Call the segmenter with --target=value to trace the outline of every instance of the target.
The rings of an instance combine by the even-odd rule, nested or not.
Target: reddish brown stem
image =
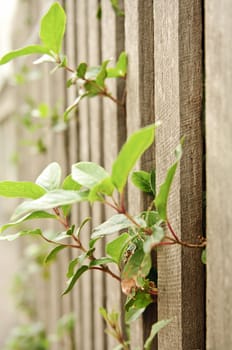
[[[99,270],[106,273],[110,274],[112,277],[120,282],[121,282],[121,278],[112,272],[108,267],[103,267],[93,266],[89,268],[92,270]]]

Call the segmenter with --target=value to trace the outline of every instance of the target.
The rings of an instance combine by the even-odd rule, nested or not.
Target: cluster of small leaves
[[[118,313],[114,311],[110,312],[107,312],[104,308],[100,308],[100,313],[104,319],[107,325],[105,332],[115,338],[119,345],[113,349],[116,350],[120,350],[118,349],[129,350],[130,348],[130,342],[129,340],[125,340],[122,332],[121,330],[119,318],[120,320],[120,318]],[[160,330],[166,326],[172,321],[170,320],[162,320],[157,322],[152,326],[151,331],[148,337],[145,342],[143,349],[144,350],[151,350],[152,342],[155,337]]]
[[[46,167],[38,177],[35,182],[5,181],[0,182],[0,196],[22,198],[27,199],[17,206],[12,216],[11,221],[0,228],[0,232],[4,233],[7,229],[16,228],[24,223],[34,219],[50,219],[58,221],[63,229],[55,234],[44,233],[38,226],[31,229],[25,229],[13,234],[1,234],[0,239],[13,240],[23,235],[33,236],[38,235],[55,246],[46,258],[46,262],[50,261],[56,257],[59,252],[66,248],[77,248],[77,257],[70,262],[67,273],[68,283],[64,294],[69,293],[84,272],[96,269],[108,274],[117,279],[121,284],[122,291],[128,296],[125,304],[127,321],[134,321],[154,299],[157,294],[156,282],[148,278],[152,266],[150,254],[151,250],[160,245],[166,237],[164,232],[163,225],[167,218],[167,206],[168,196],[173,178],[182,152],[181,144],[177,147],[176,154],[177,160],[168,170],[166,178],[155,197],[155,172],[135,171],[132,175],[132,180],[135,185],[150,196],[152,205],[149,209],[133,216],[125,209],[124,194],[129,175],[137,162],[145,151],[150,147],[154,140],[156,125],[150,125],[139,130],[132,134],[122,148],[112,166],[111,174],[98,164],[91,162],[78,162],[72,166],[71,173],[62,181],[61,167],[56,163],[52,163]],[[87,247],[83,246],[81,236],[82,229],[91,218],[87,218],[77,226],[69,223],[69,215],[72,205],[84,201],[91,203],[99,202],[114,209],[116,214],[92,230],[91,238]],[[95,246],[98,240],[120,231],[121,235],[107,242],[105,249],[105,256],[95,257]],[[118,274],[114,273],[108,266],[113,263],[117,266]]]
[[[92,67],[88,67],[87,63],[83,62],[75,69],[69,67],[67,57],[63,55],[61,51],[66,27],[66,15],[64,10],[58,2],[54,2],[51,6],[46,14],[42,17],[40,25],[40,31],[39,35],[41,44],[36,45],[32,45],[12,51],[4,55],[0,60],[0,66],[18,57],[34,54],[43,55],[33,62],[37,64],[48,62],[55,64],[54,72],[56,69],[61,68],[65,69],[73,74],[67,83],[68,87],[74,84],[78,86],[79,94],[75,100],[66,110],[64,114],[64,119],[67,123],[69,113],[78,106],[79,102],[85,97],[105,96],[119,104],[124,105],[124,101],[119,101],[109,92],[105,82],[107,78],[126,78],[127,62],[127,55],[123,52],[116,63],[115,67],[108,67],[110,60],[104,61],[100,66]],[[118,12],[120,11],[116,0],[111,2],[113,7]]]

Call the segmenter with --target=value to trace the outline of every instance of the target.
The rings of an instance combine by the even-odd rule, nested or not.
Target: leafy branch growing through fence
[[[54,235],[49,235],[40,228],[27,229],[13,234],[1,234],[0,239],[13,240],[23,235],[39,236],[55,246],[46,258],[47,262],[53,260],[63,249],[76,249],[78,255],[69,263],[67,287],[63,294],[70,292],[80,277],[89,270],[99,270],[120,282],[122,291],[127,297],[125,305],[127,323],[134,320],[140,316],[147,306],[155,300],[158,293],[156,281],[149,278],[152,267],[150,252],[162,246],[180,245],[191,248],[202,248],[206,247],[206,241],[200,238],[197,244],[183,241],[174,230],[168,218],[168,199],[171,187],[177,168],[182,156],[183,138],[175,150],[175,161],[167,171],[166,177],[157,192],[156,190],[155,171],[146,172],[141,170],[131,173],[135,165],[144,153],[154,143],[155,129],[158,124],[153,124],[140,129],[131,135],[124,145],[113,163],[110,173],[100,165],[92,162],[81,161],[73,165],[70,173],[62,182],[62,172],[58,163],[50,163],[38,177],[35,182],[24,182],[4,181],[0,182],[0,196],[27,199],[15,209],[10,222],[1,227],[0,233],[34,219],[51,219],[60,223],[61,230]],[[67,83],[68,87],[74,84],[79,85],[79,94],[73,104],[67,108],[64,114],[64,119],[68,122],[70,113],[84,97],[102,96],[110,99],[119,105],[124,106],[124,100],[120,101],[109,92],[106,83],[106,79],[113,78],[126,78],[127,62],[127,56],[123,51],[114,67],[108,67],[109,60],[105,61],[98,67],[88,67],[87,63],[82,62],[74,69],[68,66],[67,57],[61,54],[62,41],[65,32],[66,16],[64,11],[58,3],[54,3],[42,19],[40,29],[41,45],[33,45],[10,52],[0,59],[0,64],[4,64],[17,57],[32,54],[43,54],[35,63],[51,62],[55,65],[55,69],[62,68],[73,74]],[[89,221],[89,217],[79,224],[70,222],[70,213],[74,203],[87,202],[94,206],[97,201],[101,205],[108,206],[115,210],[115,214],[93,229],[88,245],[84,245],[82,238],[82,231]],[[151,205],[140,213],[132,213],[128,211],[125,199],[125,191],[128,180],[150,197]],[[123,349],[129,349],[129,342],[123,340],[117,324],[117,317],[102,310],[103,317],[113,330],[111,329]],[[120,231],[120,235],[105,244],[105,256],[96,256],[96,247],[100,239]],[[154,329],[143,348],[147,350],[159,326]],[[113,263],[116,267],[117,273],[110,268]],[[164,326],[168,321],[163,321],[160,327]]]

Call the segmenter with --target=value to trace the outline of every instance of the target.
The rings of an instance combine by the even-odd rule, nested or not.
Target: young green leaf
[[[72,179],[82,185],[90,189],[106,178],[110,175],[105,171],[106,170],[97,164],[92,162],[80,162],[75,164],[72,167]]]
[[[142,191],[148,193],[153,194],[153,191],[151,187],[151,175],[149,172],[143,171],[134,171],[132,174],[131,179],[132,183]]]
[[[170,319],[168,320],[163,320],[159,321],[154,324],[153,325],[149,336],[146,341],[144,346],[144,350],[151,350],[152,342],[154,338],[161,329],[168,325],[171,321]]]
[[[24,56],[32,54],[46,54],[51,55],[50,50],[42,46],[38,45],[33,45],[22,48],[14,50],[4,55],[0,60],[0,65],[6,64],[7,63],[12,60],[21,56]]]
[[[105,82],[106,77],[107,79],[107,71],[106,69],[109,62],[109,60],[107,60],[103,62],[101,66],[100,70],[96,78],[96,82],[99,87],[104,88]]]
[[[160,186],[159,192],[156,198],[155,199],[155,205],[161,218],[165,221],[166,221],[167,217],[167,206],[168,198],[171,186],[177,169],[178,164],[182,156],[182,147],[184,140],[183,138],[182,138],[179,145],[177,147],[175,151],[176,161],[168,170],[167,173],[164,183]]]
[[[58,246],[57,246],[53,249],[52,250],[46,257],[44,261],[46,263],[51,262],[49,261],[55,260],[57,256],[60,251],[66,248],[66,246],[60,245]]]
[[[125,320],[128,324],[136,320],[143,313],[147,306],[153,302],[151,295],[150,295],[143,291],[139,290],[140,291],[137,291],[135,295],[127,301],[125,306],[126,308]]]
[[[64,180],[62,185],[62,189],[67,190],[79,191],[80,190],[82,186],[80,184],[73,180],[73,179],[71,175],[68,175]]]
[[[127,72],[127,56],[125,52],[122,52],[120,55],[115,67],[113,67],[107,68],[107,78],[114,78],[121,77],[125,77]]]
[[[47,191],[50,191],[58,189],[60,187],[61,179],[61,169],[58,163],[54,162],[52,163],[50,163],[42,172],[36,180],[36,184],[43,188]]]
[[[83,273],[89,269],[89,267],[85,265],[84,265],[80,267],[76,272],[71,279],[68,284],[68,286],[62,294],[63,295],[64,295],[71,291],[77,281],[81,276]]]
[[[123,146],[118,156],[113,165],[112,170],[112,181],[116,188],[121,192],[122,192],[125,185],[127,181],[128,176],[135,164],[144,152],[150,147],[154,140],[155,134],[155,124],[142,128],[131,135],[127,141]]]
[[[110,0],[112,7],[115,12],[117,16],[124,16],[124,11],[120,9],[120,7],[118,1],[119,0]]]
[[[90,202],[98,201],[102,201],[103,200],[102,196],[106,195],[108,196],[112,196],[114,190],[114,186],[113,185],[110,177],[108,177],[104,179],[99,183],[95,185],[95,186],[91,188],[88,199],[89,199]]]
[[[59,3],[55,2],[56,3],[53,3],[48,11],[44,16],[41,21],[40,28],[40,37],[41,41],[45,47],[52,51],[56,54],[59,54],[62,46],[62,42],[65,31],[66,21],[66,15],[63,9]]]
[[[7,229],[11,227],[14,227],[26,221],[34,219],[56,219],[56,215],[53,215],[44,211],[37,211],[35,212],[27,215],[13,222],[11,222],[2,226],[0,229],[0,233],[4,232]]]
[[[72,278],[72,277],[74,274],[74,270],[77,265],[79,262],[79,258],[74,258],[76,259],[71,260],[69,264],[67,274],[66,273],[67,278]]]
[[[77,68],[77,76],[78,78],[83,79],[85,78],[85,74],[87,70],[88,67],[86,63],[84,61],[82,64],[81,62]]]
[[[42,233],[40,229],[36,229],[32,230],[24,230],[19,232],[15,234],[7,235],[2,235],[0,236],[0,240],[3,240],[12,241],[22,236],[29,235],[40,235],[40,237]]]
[[[114,262],[114,260],[108,257],[101,257],[103,258],[96,259],[91,261],[89,265],[89,267],[98,266],[104,265],[110,263]]]
[[[51,209],[65,205],[71,204],[87,200],[88,193],[84,192],[70,191],[64,190],[55,190],[47,193],[43,196],[35,200],[31,201],[26,201],[19,205],[15,210],[12,217],[12,220],[16,220],[25,215],[39,210],[46,210]]]
[[[106,246],[106,251],[107,255],[111,257],[114,261],[115,262],[119,265],[121,261],[122,255],[131,239],[130,235],[128,233],[124,233],[122,234],[112,241],[108,242]]]
[[[16,198],[27,198],[36,199],[44,195],[46,192],[43,188],[38,185],[31,182],[5,181],[0,181],[0,196]]]
[[[80,236],[81,231],[86,224],[91,220],[91,217],[86,217],[81,223],[79,227],[77,229],[75,233],[75,236],[78,237]],[[92,248],[91,246],[90,248]]]
[[[127,217],[123,214],[117,214],[113,216],[105,222],[100,225],[94,229],[92,234],[91,237],[93,239],[106,235],[108,235],[127,228],[133,224],[127,219]]]

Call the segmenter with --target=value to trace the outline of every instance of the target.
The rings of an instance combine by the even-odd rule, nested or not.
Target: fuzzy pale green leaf
[[[25,215],[39,210],[46,210],[51,209],[62,206],[72,204],[83,201],[87,199],[88,193],[84,192],[71,191],[63,190],[55,190],[47,193],[43,196],[35,200],[30,201],[26,201],[19,205],[16,209],[12,216],[12,220],[16,220]]]
[[[92,162],[80,162],[75,164],[72,167],[72,179],[77,182],[83,186],[88,188],[90,189],[106,178],[110,175],[105,171],[106,170],[97,164]]]
[[[131,223],[124,214],[116,214],[100,225],[96,227],[93,231],[91,238],[94,239],[105,235],[109,235],[116,232],[127,228],[132,225]]]
[[[15,220],[17,221],[10,222],[4,225],[0,228],[0,233],[4,232],[7,229],[11,227],[14,227],[26,221],[28,221],[34,219],[55,219],[57,218],[56,215],[51,214],[44,211],[37,211],[33,213],[32,213],[20,218],[21,219]]]
[[[36,180],[36,184],[43,188],[47,191],[50,191],[58,189],[60,187],[61,179],[61,168],[58,163],[54,162],[52,163],[50,163],[42,172]]]
[[[0,65],[6,64],[7,63],[12,60],[21,56],[24,56],[32,54],[44,54],[51,55],[50,51],[48,48],[38,45],[31,45],[26,47],[14,50],[8,53],[1,57],[0,61]]]

